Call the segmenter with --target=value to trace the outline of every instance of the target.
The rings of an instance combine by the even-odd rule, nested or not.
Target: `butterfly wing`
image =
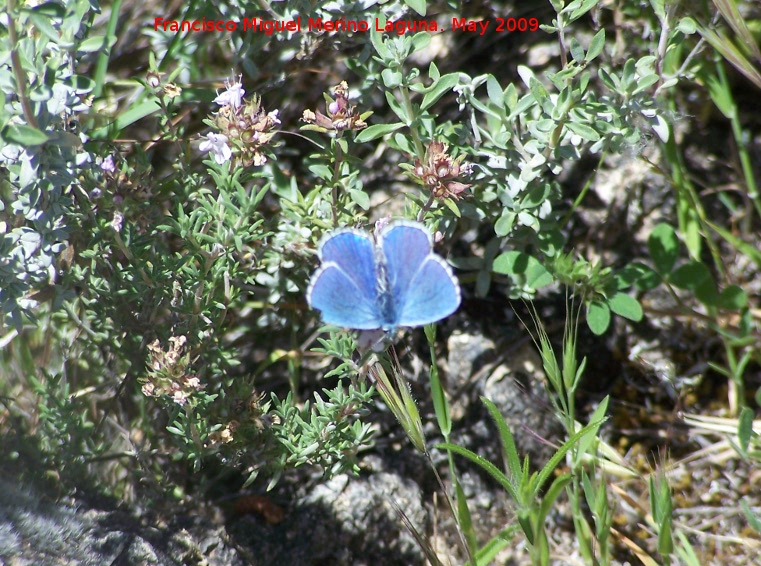
[[[352,230],[339,230],[324,237],[319,246],[319,254],[322,264],[312,277],[307,293],[307,299],[311,307],[319,310],[325,323],[348,328],[364,330],[379,328],[382,324],[378,313],[377,280],[374,244],[368,234]]]
[[[443,259],[432,253],[432,236],[422,224],[405,221],[397,221],[389,224],[378,236],[384,255],[389,291],[395,310],[395,326],[418,326],[438,321],[453,313],[460,305],[460,290],[459,285],[450,268]]]
[[[451,269],[443,259],[431,253],[423,262],[412,281],[406,295],[406,300],[399,317],[399,326],[416,326],[428,324],[443,319],[456,311],[460,304],[461,298],[459,285]]]

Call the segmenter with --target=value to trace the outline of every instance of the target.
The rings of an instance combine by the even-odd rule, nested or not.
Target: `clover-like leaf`
[[[647,245],[654,263],[657,271],[662,274],[667,274],[671,272],[675,264],[678,255],[679,241],[673,228],[669,224],[661,223],[654,228],[648,240]]]

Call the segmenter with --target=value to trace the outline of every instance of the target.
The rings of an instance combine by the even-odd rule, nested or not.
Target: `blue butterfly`
[[[453,313],[460,306],[461,296],[459,285],[450,268],[444,260],[432,252],[432,236],[422,224],[398,219],[377,231],[375,240],[368,232],[351,229],[340,229],[326,235],[319,244],[318,252],[322,265],[313,275],[307,293],[307,299],[311,307],[319,310],[325,323],[352,329],[365,330],[380,329],[389,334],[395,332],[398,327],[420,326],[437,321]]]

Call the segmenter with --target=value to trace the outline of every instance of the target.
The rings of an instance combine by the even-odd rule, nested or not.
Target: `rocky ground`
[[[61,492],[54,476],[37,477],[34,454],[25,438],[5,437],[0,464],[0,557],[8,566],[73,564],[114,565],[151,564],[342,566],[426,564],[426,555],[412,532],[418,531],[444,564],[465,564],[461,544],[437,479],[425,457],[415,451],[380,400],[368,419],[377,425],[377,446],[360,456],[359,476],[340,475],[326,481],[316,469],[299,469],[283,477],[272,492],[240,490],[244,477],[219,476],[202,492],[145,506],[139,484],[127,503],[95,496],[98,486],[82,485],[74,494]],[[761,475],[757,460],[743,460],[734,448],[736,423],[726,418],[731,394],[726,380],[707,365],[723,356],[714,332],[699,318],[680,316],[668,295],[655,293],[642,297],[646,318],[636,325],[618,320],[602,338],[583,331],[579,341],[580,354],[588,359],[579,405],[582,421],[605,395],[611,395],[610,416],[600,434],[636,476],[607,478],[614,507],[614,564],[644,564],[641,551],[657,557],[647,495],[648,481],[656,469],[666,474],[673,491],[675,527],[691,542],[702,565],[759,564],[761,536],[747,521],[741,503],[761,517]],[[541,466],[561,440],[546,392],[541,364],[533,343],[518,318],[528,320],[525,304],[511,303],[497,292],[481,300],[466,295],[462,309],[443,325],[439,334],[447,339],[442,375],[451,398],[454,426],[452,440],[501,465],[500,440],[479,397],[486,396],[496,404],[512,429],[522,453]],[[645,243],[653,227],[673,208],[673,190],[657,167],[659,154],[653,141],[644,140],[642,149],[606,158],[573,222],[570,244],[584,257],[596,257],[613,266],[648,258]],[[673,114],[691,173],[711,187],[738,184],[729,124],[716,111],[701,112],[687,95],[685,106]],[[458,459],[459,474],[482,543],[516,520],[507,494],[481,471]],[[554,565],[582,564],[567,503],[561,501],[549,520]],[[423,366],[427,353],[421,331],[401,355],[425,424],[435,422]],[[513,57],[540,72],[556,57],[557,42],[545,35],[505,46],[495,65]],[[476,75],[483,54],[492,48],[487,39],[473,39],[466,48],[441,44],[439,54]],[[566,306],[555,288],[537,299],[537,308],[556,344],[561,338]],[[761,281],[756,266],[740,255],[726,258],[731,279],[742,281],[749,295],[761,296]],[[761,160],[758,91],[751,100],[740,99],[757,173]],[[578,163],[563,181],[570,201],[598,162],[592,159]],[[518,535],[494,562],[507,565],[529,564],[524,543]],[[749,400],[761,385],[761,368],[752,361],[744,374]],[[431,456],[448,487],[445,456],[434,451]],[[430,443],[438,441],[434,424],[425,429]],[[709,215],[723,210],[715,202]],[[744,79],[732,72],[736,85]]]

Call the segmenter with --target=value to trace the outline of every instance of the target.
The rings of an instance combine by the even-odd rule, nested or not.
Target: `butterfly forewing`
[[[458,283],[447,264],[440,258],[432,253],[432,239],[430,234],[422,224],[404,221],[398,221],[388,225],[380,234],[379,238],[385,260],[389,289],[396,305],[395,326],[419,326],[440,320],[456,310],[460,302],[460,292]]]
[[[396,221],[386,226],[378,235],[378,245],[382,251],[381,255],[386,276],[384,283],[386,287],[385,299],[386,313],[391,315],[386,317],[386,325],[388,329],[394,329],[400,325],[400,316],[405,307],[407,292],[416,273],[431,250],[430,237],[419,224],[403,221]]]
[[[313,276],[307,294],[307,299],[310,305],[321,312],[323,321],[328,324],[357,329],[373,329],[381,327],[382,323],[378,310],[377,280],[374,243],[367,234],[351,230],[342,230],[332,234],[321,242],[319,250],[322,265]]]
[[[412,280],[406,294],[404,305],[399,315],[398,326],[420,326],[441,320],[456,311],[460,304],[460,290],[459,285],[450,268],[442,258],[431,254],[425,259]]]

